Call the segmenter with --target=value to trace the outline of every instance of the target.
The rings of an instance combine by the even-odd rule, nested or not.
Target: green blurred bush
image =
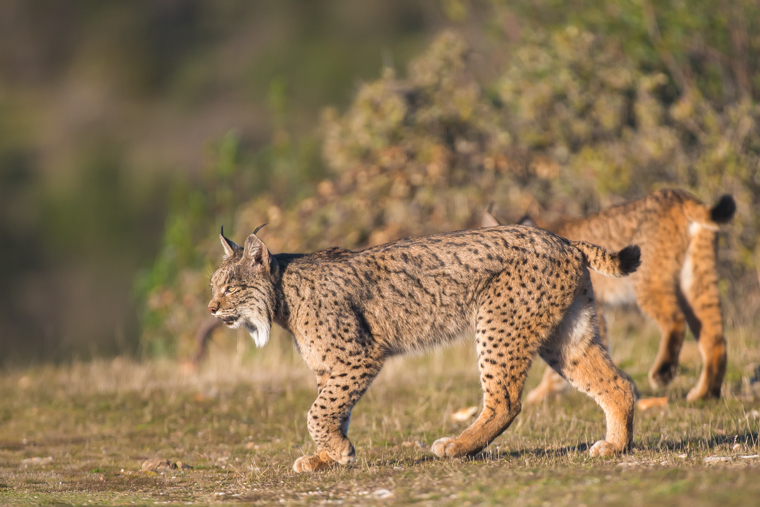
[[[275,133],[272,146],[256,162],[230,163],[230,137],[221,140],[218,166],[211,168],[203,191],[180,190],[169,217],[164,249],[141,287],[145,296],[143,350],[189,355],[194,331],[205,317],[209,276],[222,256],[216,233],[221,222],[231,226],[229,235],[239,242],[259,224],[270,223],[260,234],[272,252],[308,251],[337,245],[354,249],[403,237],[477,226],[481,212],[493,203],[496,214],[508,220],[529,211],[547,216],[586,213],[669,185],[689,189],[708,203],[724,193],[733,194],[739,210],[721,251],[721,268],[730,285],[723,287],[733,321],[750,320],[760,307],[757,278],[760,251],[756,243],[760,226],[760,135],[757,128],[760,112],[752,97],[760,80],[750,64],[749,89],[731,96],[716,94],[712,67],[695,64],[686,72],[677,62],[688,48],[673,51],[674,40],[652,35],[645,11],[631,29],[650,46],[633,50],[589,16],[591,31],[573,24],[545,23],[547,31],[530,28],[536,12],[521,14],[519,38],[514,36],[515,14],[497,6],[489,25],[495,36],[476,53],[456,31],[443,32],[409,67],[405,78],[386,67],[378,80],[363,84],[346,112],[326,108],[317,135],[321,148],[321,163],[308,139],[296,143],[282,130]],[[255,195],[252,185],[239,184],[256,164],[267,166],[266,190]],[[708,38],[727,28],[704,22],[696,27]],[[744,44],[748,62],[758,45]],[[601,7],[594,1],[584,7],[592,14]],[[725,63],[737,83],[743,79]]]

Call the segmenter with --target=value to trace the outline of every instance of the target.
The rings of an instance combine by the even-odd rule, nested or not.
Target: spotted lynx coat
[[[515,226],[473,230],[406,239],[356,252],[334,248],[310,254],[271,254],[254,231],[242,247],[220,235],[227,256],[211,279],[212,295],[208,310],[231,327],[245,327],[260,347],[267,342],[272,321],[293,333],[297,349],[317,378],[318,396],[308,413],[307,428],[317,447],[316,455],[300,457],[293,466],[297,472],[319,470],[334,462],[345,464],[354,459],[355,451],[347,436],[351,412],[389,357],[409,351],[447,343],[474,329],[484,402],[479,418],[458,437],[438,439],[431,448],[439,457],[456,457],[476,454],[508,427],[521,410],[521,394],[527,372],[536,351],[574,386],[596,400],[606,413],[607,435],[590,449],[593,456],[626,451],[632,442],[633,402],[631,384],[619,375],[599,337],[593,293],[587,267],[615,277],[634,272],[639,262],[639,248],[632,245],[615,254],[585,242],[572,242],[533,227]]]
[[[598,309],[623,303],[635,303],[659,325],[661,336],[659,351],[648,375],[653,388],[665,386],[674,378],[687,323],[697,340],[704,365],[697,384],[688,392],[687,399],[693,400],[720,396],[727,360],[716,265],[716,239],[719,226],[730,221],[735,211],[735,202],[731,196],[725,195],[712,207],[706,206],[691,194],[682,190],[668,189],[655,192],[641,199],[606,209],[584,218],[563,218],[553,223],[537,222],[539,226],[572,240],[584,240],[613,249],[632,243],[639,244],[642,253],[640,269],[629,278],[616,280],[591,273]],[[535,402],[567,385],[548,367],[541,384],[527,395],[526,401]],[[598,311],[602,338],[606,341],[603,311]],[[483,225],[497,225],[496,220],[486,214]],[[521,224],[537,225],[530,217],[523,217]]]

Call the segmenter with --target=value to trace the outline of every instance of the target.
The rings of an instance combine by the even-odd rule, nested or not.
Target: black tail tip
[[[620,269],[625,274],[629,274],[635,272],[641,264],[641,251],[638,245],[629,245],[618,252],[618,256],[620,263]]]
[[[710,211],[711,220],[716,223],[728,223],[733,217],[736,210],[736,204],[734,198],[728,194],[724,194]]]

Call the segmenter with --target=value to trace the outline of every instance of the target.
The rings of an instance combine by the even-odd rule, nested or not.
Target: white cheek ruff
[[[265,318],[251,316],[247,319],[248,321],[243,323],[243,325],[250,335],[257,347],[262,347],[268,343],[271,330],[271,325]]]

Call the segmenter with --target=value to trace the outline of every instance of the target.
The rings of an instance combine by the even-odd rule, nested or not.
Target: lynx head
[[[222,230],[220,238],[226,254],[221,265],[212,276],[211,281],[212,297],[208,306],[210,312],[231,328],[245,327],[258,347],[262,347],[268,342],[276,302],[275,291],[272,276],[278,267],[277,262],[271,255],[266,246],[256,235],[262,224],[246,240],[243,248],[225,237]]]

